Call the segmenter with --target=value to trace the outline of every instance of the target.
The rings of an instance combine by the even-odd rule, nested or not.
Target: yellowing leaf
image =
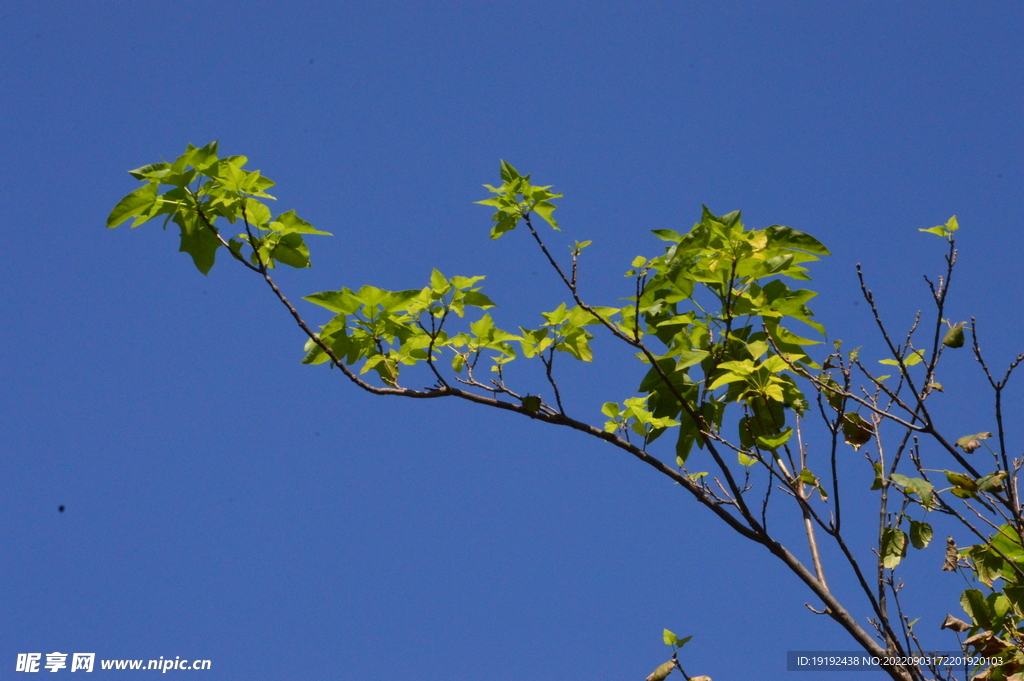
[[[960,447],[966,453],[971,453],[982,446],[981,441],[993,436],[991,432],[982,432],[975,434],[964,436],[956,440],[955,446]]]
[[[664,681],[675,668],[676,664],[675,660],[673,659],[657,667],[646,679],[646,681]]]
[[[873,426],[857,413],[851,412],[844,415],[842,426],[845,442],[853,446],[856,451],[871,439],[873,432]]]

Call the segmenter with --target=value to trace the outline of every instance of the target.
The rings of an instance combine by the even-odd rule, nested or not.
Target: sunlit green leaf
[[[560,229],[557,222],[553,217],[553,212],[558,207],[548,201],[539,201],[533,205],[533,211],[542,217],[553,229],[558,230]]]
[[[362,302],[353,292],[346,288],[341,291],[325,291],[306,296],[302,299],[326,308],[332,312],[346,314],[354,314],[359,308]]]
[[[924,350],[917,350],[906,355],[903,359],[903,364],[908,367],[913,366],[922,362],[924,358],[925,352]],[[895,359],[884,359],[879,361],[880,364],[899,366],[899,361]]]
[[[918,494],[921,501],[926,507],[931,506],[933,498],[933,485],[923,478],[913,478],[900,474],[895,473],[890,477],[893,482],[903,487],[909,492]]]
[[[277,216],[271,226],[276,231],[286,234],[291,233],[323,235],[331,235],[331,233],[315,229],[311,224],[297,216],[295,210],[290,210]]]
[[[186,252],[190,254],[197,269],[205,275],[210,271],[215,261],[215,251],[222,245],[215,234],[197,217],[189,219],[176,215],[175,222],[180,226],[180,252]]]
[[[310,266],[309,255],[309,251],[302,238],[299,234],[295,233],[283,234],[271,251],[271,257],[277,261],[295,268],[304,268]]]
[[[487,296],[477,291],[467,291],[464,296],[464,301],[466,305],[470,305],[484,309],[492,308],[496,306]]]
[[[792,436],[794,432],[792,428],[788,427],[777,436],[760,436],[756,437],[757,444],[765,449],[773,450],[777,449],[787,443]]]
[[[782,225],[773,225],[766,229],[769,245],[776,248],[781,247],[794,248],[818,255],[831,255],[824,245],[812,236]]]
[[[737,456],[739,464],[746,467],[758,463],[758,459],[754,457],[747,455],[744,451],[739,451]]]
[[[940,225],[930,228],[921,228],[919,231],[936,234],[943,237],[950,238],[959,228],[958,222],[955,215],[949,219],[945,225]]]
[[[150,209],[157,199],[158,187],[154,181],[148,183],[128,194],[114,207],[107,219],[106,224],[107,228],[115,228],[127,219],[140,215]]]

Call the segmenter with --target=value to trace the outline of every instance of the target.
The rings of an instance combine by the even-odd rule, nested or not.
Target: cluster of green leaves
[[[435,268],[428,286],[417,290],[391,291],[365,286],[359,290],[325,291],[308,296],[304,299],[326,308],[336,314],[323,328],[318,338],[349,365],[364,360],[361,373],[374,369],[386,385],[397,386],[400,366],[443,360],[446,352],[452,369],[458,374],[475,369],[484,352],[491,351],[491,370],[495,372],[521,355],[529,360],[546,352],[564,352],[579,360],[591,362],[593,357],[589,342],[593,335],[584,328],[599,321],[578,307],[568,308],[563,304],[551,312],[543,313],[544,323],[537,329],[519,328],[519,335],[497,328],[489,312],[468,323],[468,329],[451,333],[445,328],[452,316],[463,318],[470,307],[486,310],[496,305],[474,285],[485,278],[456,276],[449,279]],[[323,348],[311,339],[306,344],[305,364],[318,364],[330,360]],[[612,308],[599,308],[606,313],[613,313]]]
[[[815,489],[823,502],[829,497],[819,478],[789,451],[796,419],[808,411],[809,402],[796,379],[806,379],[835,415],[830,428],[856,450],[871,441],[884,415],[847,411],[851,388],[847,368],[836,373],[833,356],[846,368],[857,362],[857,351],[832,355],[822,367],[807,352],[819,342],[793,330],[797,322],[824,337],[825,331],[806,305],[817,293],[787,284],[811,279],[806,265],[830,253],[815,237],[781,225],[747,230],[738,211],[719,216],[704,207],[700,220],[686,233],[661,228],[653,233],[668,244],[661,256],[634,258],[625,276],[635,279],[635,291],[620,308],[583,305],[575,288],[575,261],[589,241],[574,243],[572,280],[560,273],[577,303],[542,313],[543,323],[514,333],[498,328],[489,311],[496,306],[478,285],[485,277],[447,277],[435,269],[424,288],[392,291],[370,286],[311,294],[304,299],[335,314],[315,335],[311,330],[303,363],[360,365],[359,374],[374,371],[385,386],[398,387],[402,368],[427,363],[439,387],[448,385],[442,370],[451,370],[465,385],[515,396],[530,413],[549,408],[536,394],[521,397],[506,387],[502,368],[518,358],[543,360],[552,385],[551,365],[557,351],[586,362],[593,361],[591,326],[602,325],[634,348],[647,369],[635,396],[602,405],[605,432],[642,437],[644,448],[675,427],[675,463],[683,470],[694,448],[719,440],[734,448],[742,467],[767,466],[806,501]],[[305,235],[326,235],[289,210],[274,217],[263,200],[274,183],[257,171],[245,170],[245,156],[218,157],[216,141],[201,148],[190,146],[175,161],[154,163],[129,172],[144,185],[122,198],[106,222],[110,229],[132,218],[132,228],[160,216],[180,227],[180,246],[204,275],[213,267],[217,249],[225,245],[234,258],[264,275],[279,263],[300,269],[311,265]],[[1017,529],[1007,523],[986,542],[961,550],[956,556],[991,593],[968,588],[960,600],[972,620],[970,644],[980,653],[1003,656],[1004,662],[985,671],[993,681],[1024,673],[1024,655],[1015,644],[1024,639],[1024,550]],[[878,549],[882,568],[896,569],[911,546],[924,550],[934,536],[926,514],[939,508],[940,494],[990,504],[1009,475],[1004,469],[979,476],[941,469],[950,486],[938,491],[921,468],[919,477],[888,471],[876,461],[873,490],[894,488],[903,496],[902,508],[888,515]],[[558,231],[553,200],[562,197],[501,161],[501,186],[484,185],[494,196],[477,203],[495,208],[490,238],[498,238],[537,215]],[[933,375],[935,360],[909,346],[896,357],[880,361],[909,379],[911,369]],[[982,447],[991,433],[981,432],[960,438],[955,444],[967,455]],[[949,324],[942,346],[954,349],[964,346],[964,324]],[[951,241],[959,226],[955,215],[946,224],[923,230]],[[473,374],[483,356],[497,378],[484,385]],[[245,231],[225,240],[216,224],[220,217]],[[665,630],[665,642],[677,650],[688,641]],[[675,656],[652,676],[664,679],[676,665]],[[888,376],[871,377],[881,389]],[[726,424],[737,429],[735,438],[725,434]],[[931,382],[925,390],[942,390],[941,384]]]
[[[948,240],[952,240],[954,234],[959,228],[957,216],[953,215],[944,225],[940,225],[929,228],[922,228],[918,231],[932,233],[942,237]]]
[[[528,359],[563,351],[578,360],[590,362],[594,356],[589,341],[594,337],[586,327],[601,323],[592,312],[562,304],[553,311],[542,313],[544,321],[535,329],[520,327],[517,334],[497,327],[489,313],[467,323],[469,327],[455,332],[447,327],[453,315],[462,319],[468,306],[487,310],[495,305],[474,285],[484,277],[446,277],[434,269],[429,285],[419,290],[389,291],[367,286],[356,292],[346,289],[318,293],[304,298],[337,314],[323,328],[318,338],[349,365],[363,360],[361,372],[375,370],[385,384],[396,387],[401,365],[410,366],[422,362],[450,361],[451,369],[458,374],[474,371],[485,351],[490,351],[491,371],[500,373],[503,366],[521,356]],[[561,196],[550,191],[550,187],[535,187],[509,163],[501,161],[501,175],[504,183],[501,187],[485,186],[498,196],[478,203],[497,207],[492,237],[497,238],[514,228],[522,218],[536,212],[557,229],[552,213],[555,207],[549,200]],[[307,342],[304,363],[317,364],[330,360],[325,350],[312,339]],[[620,312],[616,308],[600,307],[594,310],[609,320]],[[534,396],[528,398],[532,405],[538,399]]]
[[[329,235],[318,230],[290,210],[273,218],[269,208],[255,197],[275,199],[265,191],[276,184],[257,170],[251,171],[243,169],[248,159],[243,156],[218,157],[216,141],[201,148],[189,144],[184,154],[171,163],[157,162],[128,172],[145,184],[127,195],[114,207],[107,220],[107,228],[113,228],[134,217],[131,227],[135,227],[159,216],[165,216],[164,227],[172,220],[180,229],[180,251],[188,253],[199,271],[206,275],[213,266],[217,249],[226,244],[235,258],[244,259],[243,250],[248,249],[248,260],[254,267],[273,268],[279,263],[298,268],[310,267],[309,252],[302,235]],[[226,241],[220,236],[216,220],[222,217],[232,224],[242,222],[246,231]],[[160,187],[170,187],[161,194]]]
[[[925,515],[936,508],[933,484],[927,480],[919,477],[912,477],[897,473],[890,474],[889,483],[885,482],[881,463],[874,462],[875,478],[871,490],[881,490],[885,484],[895,484],[897,489],[903,494],[906,502],[895,516],[895,520],[883,529],[880,544],[880,553],[883,566],[888,569],[895,569],[906,556],[909,545],[917,549],[925,549],[932,540],[934,532],[930,524],[923,519],[919,520],[911,518],[909,511],[911,507],[918,507],[924,511]],[[902,529],[906,524],[907,530]]]
[[[386,385],[397,386],[400,365],[412,366],[420,362],[437,360],[441,349],[446,347],[467,348],[466,352],[456,353],[452,359],[453,369],[461,371],[469,354],[489,349],[499,351],[499,357],[516,356],[508,341],[517,338],[495,327],[489,313],[470,324],[470,333],[449,334],[443,327],[449,316],[464,317],[467,308],[490,309],[496,305],[475,285],[485,278],[456,276],[449,279],[436,269],[431,274],[430,283],[421,289],[394,291],[365,286],[356,291],[348,289],[315,293],[303,299],[334,312],[335,316],[323,328],[318,338],[349,366],[364,359],[361,374],[374,369]],[[321,364],[330,359],[322,346],[310,339],[306,345],[305,364]]]
[[[560,229],[552,214],[556,207],[550,200],[564,195],[550,192],[551,186],[535,187],[530,184],[530,175],[522,175],[512,166],[503,160],[500,164],[500,173],[503,184],[497,187],[487,184],[483,185],[496,196],[476,203],[497,208],[492,218],[495,223],[491,230],[491,239],[497,239],[507,232],[514,230],[521,219],[532,213],[538,214],[555,230]]]
[[[1024,638],[1024,547],[1017,531],[1011,524],[1003,524],[988,542],[972,546],[960,551],[960,557],[967,560],[975,577],[990,590],[987,595],[979,589],[966,589],[959,602],[972,621],[965,644],[981,655],[1000,658],[1001,662],[986,669],[973,677],[990,681],[1024,678],[1024,652],[1019,645]],[[999,579],[1002,585],[994,584]]]
[[[681,639],[670,630],[664,628],[663,635],[663,642],[673,648],[673,657],[668,661],[658,666],[651,674],[646,677],[646,681],[664,681],[677,668],[682,669],[677,658],[679,650],[689,641],[692,639],[692,636],[687,636]],[[696,678],[700,680],[705,680],[709,677],[686,677],[689,678]]]
[[[668,427],[681,425],[678,421],[667,417],[656,417],[646,409],[648,396],[627,398],[621,406],[614,402],[606,402],[602,408],[602,413],[611,418],[605,424],[605,432],[624,432],[627,428],[644,438],[645,443],[650,443],[659,436]]]
[[[639,278],[639,295],[621,313],[620,330],[637,339],[655,337],[662,347],[639,387],[654,418],[678,421],[681,427],[676,441],[677,464],[683,467],[694,445],[704,446],[704,433],[721,431],[727,404],[740,404],[744,415],[739,421],[740,462],[748,465],[763,458],[756,451],[772,452],[785,444],[792,432],[785,413],[803,413],[808,405],[791,372],[792,367],[819,368],[804,348],[819,342],[794,333],[786,326],[796,320],[824,334],[806,303],[816,295],[812,290],[791,289],[782,279],[809,280],[806,264],[829,252],[824,245],[811,236],[777,224],[761,230],[746,230],[737,211],[718,217],[704,207],[701,221],[685,234],[665,229],[653,233],[671,244],[662,255],[651,259],[637,258],[627,275]]]

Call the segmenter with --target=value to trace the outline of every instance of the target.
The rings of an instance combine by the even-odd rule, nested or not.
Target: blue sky
[[[0,662],[5,679],[18,652],[93,651],[101,658],[211,658],[210,678],[641,679],[668,656],[660,630],[695,635],[682,657],[688,672],[727,678],[785,678],[785,650],[852,649],[840,628],[807,612],[805,589],[763,550],[732,535],[677,488],[619,451],[574,434],[459,402],[415,403],[358,393],[335,372],[300,365],[303,337],[261,283],[225,258],[204,278],[158,227],[103,229],[109,209],[136,184],[124,171],[217,139],[224,154],[243,154],[276,183],[277,203],[336,236],[312,241],[314,268],[278,276],[291,297],[368,283],[391,289],[421,288],[435,266],[446,274],[485,275],[499,325],[528,326],[567,297],[522,232],[491,242],[483,182],[496,183],[501,157],[563,193],[556,244],[592,238],[580,279],[587,298],[607,305],[623,294],[629,259],[661,249],[648,230],[689,228],[705,203],[718,214],[742,208],[747,225],[785,224],[821,238],[834,255],[815,266],[816,312],[832,337],[877,350],[877,339],[856,288],[853,265],[862,261],[886,315],[901,329],[929,301],[920,274],[939,274],[943,244],[917,231],[959,215],[961,256],[950,316],[980,319],[984,348],[998,366],[1020,351],[1024,198],[1024,11],[1019,4],[805,3],[221,3],[6,3],[0,10],[0,143],[6,253],[0,315]],[[598,342],[595,366],[565,366],[564,391],[574,411],[598,423],[600,403],[632,396],[641,374],[612,343]],[[964,353],[951,366],[941,411],[952,429],[990,429],[975,369]],[[908,596],[928,619],[957,610],[958,585],[938,572],[938,548],[906,568],[920,580]],[[871,475],[855,461],[849,474],[867,486]]]

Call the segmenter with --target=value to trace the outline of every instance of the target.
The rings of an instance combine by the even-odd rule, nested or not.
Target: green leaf
[[[271,257],[276,260],[284,264],[297,268],[303,268],[310,267],[309,255],[309,251],[302,238],[298,233],[291,233],[289,234],[283,234],[278,242],[271,250]]]
[[[870,488],[872,490],[878,490],[882,489],[884,480],[882,472],[882,465],[878,462],[873,463],[873,468],[875,472],[875,476],[872,484]]]
[[[191,165],[199,171],[204,171],[214,164],[218,162],[217,152],[219,143],[215,140],[200,148],[195,148],[192,144],[187,145],[186,153],[177,159],[171,168],[177,172],[181,172],[187,165]]]
[[[678,243],[683,237],[676,231],[668,229],[659,229],[651,231],[660,239],[667,241]]]
[[[548,201],[539,201],[533,205],[533,211],[540,215],[553,229],[560,230],[556,220],[553,217],[553,212],[558,207]]]
[[[247,198],[244,203],[245,209],[245,217],[250,224],[260,227],[264,226],[270,221],[271,215],[270,209],[264,204],[253,198]]]
[[[330,360],[329,356],[324,352],[322,348],[311,340],[307,341],[305,349],[307,353],[301,361],[302,364],[307,364],[312,365],[324,363]]]
[[[961,322],[952,326],[945,335],[942,342],[944,346],[952,348],[959,348],[963,346],[965,341],[964,331],[963,328],[965,323]]]
[[[910,520],[910,540],[915,549],[924,549],[930,542],[933,536],[933,532],[932,528],[928,523]]]
[[[134,178],[141,181],[146,180],[158,180],[169,173],[171,166],[165,162],[160,162],[151,164],[127,172]]]
[[[438,294],[443,295],[450,291],[452,287],[442,273],[438,269],[433,269],[431,274],[430,285],[433,291]]]
[[[885,528],[882,533],[881,552],[883,567],[891,569],[895,568],[901,561],[905,557],[907,549],[907,536],[903,531],[897,528]]]
[[[493,320],[489,313],[482,316],[479,320],[470,323],[470,330],[477,337],[482,339],[487,337],[488,335],[494,328]]]
[[[773,248],[778,248],[782,247],[799,249],[817,255],[830,255],[828,249],[814,237],[785,226],[773,225],[765,229],[768,239],[768,245]]]
[[[943,237],[950,238],[959,228],[958,222],[955,215],[949,219],[945,225],[940,225],[930,228],[922,228],[918,231],[932,233]]]
[[[998,471],[981,477],[977,480],[978,490],[982,492],[998,491],[1002,486],[1002,482],[1008,475],[1006,471]]]
[[[500,171],[501,179],[506,183],[510,183],[520,178],[521,176],[513,166],[504,160],[500,160]]]
[[[186,252],[190,254],[197,269],[206,276],[215,263],[215,251],[222,245],[217,236],[196,217],[191,219],[183,218],[180,214],[175,216],[175,221],[179,226],[181,231],[179,252]]]
[[[300,234],[331,235],[331,233],[315,229],[311,224],[297,216],[295,210],[290,210],[277,216],[271,226],[271,228],[283,234],[296,233]]]
[[[453,370],[457,373],[461,373],[465,365],[466,355],[460,353],[456,353],[452,359],[452,366]]]
[[[529,411],[536,412],[540,409],[541,403],[541,396],[526,395],[522,400],[523,407]]]
[[[960,601],[962,607],[976,625],[986,629],[991,629],[991,613],[986,602],[983,594],[980,590],[974,589],[968,589],[963,592]]]
[[[765,449],[774,450],[784,445],[792,436],[794,431],[791,427],[787,427],[786,429],[776,436],[759,436],[755,438],[759,446]]]
[[[413,308],[418,309],[417,305],[424,295],[422,290],[411,289],[400,291],[389,291],[379,303],[384,310],[389,312],[398,311],[405,311]]]
[[[933,498],[933,493],[934,489],[932,484],[923,478],[912,478],[899,474],[894,473],[891,477],[892,481],[905,488],[908,492],[917,493],[922,503],[927,507],[931,506]]]
[[[684,638],[680,639],[672,632],[664,628],[663,633],[663,640],[665,644],[678,648],[682,648],[686,643],[692,639],[692,636],[688,636]]]
[[[490,239],[497,239],[507,232],[515,229],[520,218],[519,212],[514,213],[496,213],[493,219],[497,224],[492,227],[490,234]]]
[[[759,462],[758,459],[754,457],[748,455],[742,451],[738,451],[738,461],[740,465],[747,467]]]
[[[457,275],[452,277],[450,281],[455,288],[462,290],[469,289],[476,283],[485,279],[485,276],[466,277]]]
[[[924,358],[925,352],[924,350],[917,350],[906,355],[903,359],[904,366],[913,366],[922,362]],[[878,360],[880,364],[899,366],[899,361],[895,359]]]
[[[496,306],[487,296],[477,291],[467,291],[464,296],[464,302],[466,305],[470,305],[484,309],[492,308]]]
[[[115,228],[127,219],[140,215],[150,209],[157,200],[158,186],[156,182],[150,182],[145,185],[126,195],[113,209],[107,219],[106,228]]]
[[[979,581],[990,587],[996,579],[1003,577],[1005,573],[1015,574],[1005,561],[987,545],[982,544],[973,546],[965,553],[971,560],[975,572]]]
[[[312,294],[303,298],[303,300],[322,306],[333,312],[347,315],[355,313],[359,308],[361,304],[361,300],[350,290],[346,288],[340,291],[326,291]]]
[[[994,535],[991,541],[991,545],[1007,558],[1020,565],[1024,565],[1024,546],[1022,546],[1021,540],[1016,531],[1011,525],[1005,524],[999,528],[999,532]]]

